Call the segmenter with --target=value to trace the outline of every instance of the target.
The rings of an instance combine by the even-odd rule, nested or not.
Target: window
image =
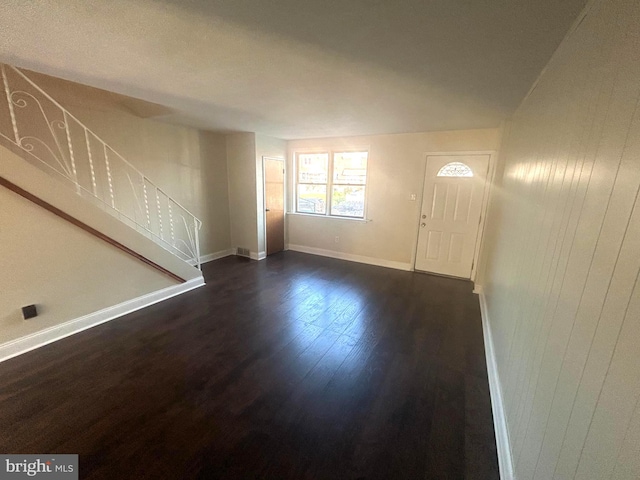
[[[459,162],[452,162],[444,166],[438,171],[437,176],[440,177],[473,177],[473,173],[470,167],[463,163]]]
[[[349,151],[341,152],[296,153],[296,212],[352,218],[364,218],[365,206],[365,197],[368,151]]]

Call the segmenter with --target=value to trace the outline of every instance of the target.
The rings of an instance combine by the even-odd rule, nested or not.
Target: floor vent
[[[238,247],[237,247],[236,251],[236,255],[240,256],[249,257],[250,257],[250,250],[246,248]]]

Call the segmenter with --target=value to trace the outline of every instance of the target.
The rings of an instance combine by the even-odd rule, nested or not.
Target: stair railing
[[[60,178],[75,188],[76,193],[92,202],[183,260],[200,267],[200,250],[198,233],[202,225],[201,221],[171,197],[19,70],[13,66],[0,64],[6,101],[6,105],[0,105],[0,136],[26,152],[24,158]]]

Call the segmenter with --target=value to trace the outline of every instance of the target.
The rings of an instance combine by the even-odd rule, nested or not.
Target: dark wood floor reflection
[[[0,453],[79,453],[82,479],[237,479],[498,479],[497,464],[478,302],[469,282],[369,266],[286,251],[259,262],[230,257],[204,265],[207,286],[0,364]]]

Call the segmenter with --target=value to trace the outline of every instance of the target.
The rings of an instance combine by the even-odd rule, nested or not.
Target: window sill
[[[317,218],[324,219],[339,220],[353,222],[367,223],[372,222],[372,219],[364,218],[352,218],[348,217],[334,216],[318,214],[311,214],[295,212],[287,212],[286,215],[291,216],[296,216]]]

